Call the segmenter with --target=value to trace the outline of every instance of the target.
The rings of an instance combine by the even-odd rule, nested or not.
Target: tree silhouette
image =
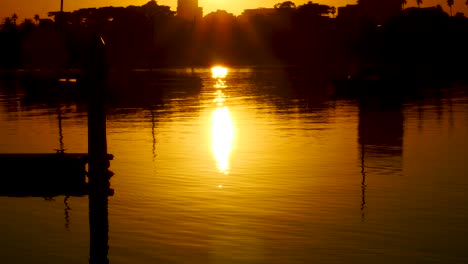
[[[172,11],[171,11],[169,6],[164,6],[158,5],[156,1],[152,0],[147,3],[141,6],[141,9],[145,16],[150,17],[165,17],[174,16],[176,12]]]
[[[332,6],[330,12],[331,13],[333,17],[335,17],[336,11],[336,7]]]
[[[290,1],[286,1],[284,2],[275,4],[274,7],[276,9],[294,9],[296,8],[296,4],[294,2]]]
[[[422,0],[416,0],[416,2],[418,6],[419,8],[420,6],[423,2]]]
[[[30,32],[34,30],[35,25],[32,19],[26,18],[19,26],[19,31],[22,32]]]
[[[36,23],[37,26],[39,24],[40,16],[37,14],[34,15],[34,19]]]
[[[0,29],[4,32],[9,32],[13,31],[16,27],[16,25],[15,25],[10,17],[5,17],[3,20],[2,24],[0,25]]]
[[[454,4],[454,0],[447,0],[447,3],[450,9],[450,14],[452,17],[452,7]]]
[[[407,4],[407,0],[403,0],[402,3],[402,8],[404,9]]]
[[[334,7],[331,7],[327,5],[318,4],[316,3],[312,3],[310,0],[308,3],[298,6],[297,11],[301,14],[305,14],[310,17],[315,16],[319,16],[331,14]],[[335,7],[335,11],[336,13],[336,9]]]
[[[14,13],[11,18],[12,23],[16,25],[16,21],[18,18],[18,17],[16,13]]]

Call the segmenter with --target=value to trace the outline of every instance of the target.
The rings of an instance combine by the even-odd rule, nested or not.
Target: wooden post
[[[108,171],[109,165],[109,159],[107,153],[106,126],[105,91],[106,69],[104,49],[104,43],[99,35],[95,32],[91,32],[89,36],[90,45],[88,47],[89,57],[84,66],[83,71],[83,81],[88,97],[88,151],[89,163],[88,172],[89,184],[89,215],[90,237],[90,254],[89,263],[109,263],[107,255],[108,255],[108,195],[111,193],[109,179],[112,174]]]

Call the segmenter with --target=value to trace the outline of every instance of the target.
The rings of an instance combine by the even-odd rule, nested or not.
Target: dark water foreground
[[[467,246],[468,228],[468,166],[468,96],[466,87],[456,86],[429,90],[412,97],[383,104],[376,100],[336,99],[331,95],[334,87],[316,80],[275,69],[241,69],[230,69],[225,77],[222,69],[213,75],[210,69],[196,69],[195,74],[201,76],[204,86],[197,90],[177,89],[140,99],[135,95],[111,104],[107,118],[108,152],[115,156],[110,168],[115,174],[110,181],[115,195],[108,198],[109,246],[108,257],[111,263],[462,263],[468,262]],[[88,263],[90,254],[89,197],[0,197],[0,263]],[[32,153],[51,152],[62,147],[73,153],[87,152],[87,115],[85,106],[71,101],[64,103],[27,99],[18,89],[16,82],[2,82],[0,93],[0,153]]]

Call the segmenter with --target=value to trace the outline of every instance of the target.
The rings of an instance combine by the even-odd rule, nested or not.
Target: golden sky
[[[20,20],[39,14],[41,17],[45,17],[48,11],[60,10],[60,0],[43,0],[39,1],[35,0],[0,0],[0,18],[10,16],[14,13],[18,14]],[[261,7],[271,7],[276,3],[284,1],[282,0],[199,0],[199,5],[204,8],[204,15],[217,9],[226,10],[237,15],[245,9]],[[95,7],[114,6],[142,5],[149,0],[64,0],[64,7],[65,11],[70,11],[82,8]],[[348,4],[354,4],[357,0],[316,0],[312,2],[330,5],[338,7]],[[465,5],[465,0],[455,0],[454,13],[458,11],[468,13],[468,9]],[[434,5],[439,4],[446,8],[446,0],[423,0],[424,5]],[[162,5],[170,5],[174,11],[178,0],[159,0],[158,3]],[[308,0],[297,0],[293,1],[298,5],[308,2]],[[416,0],[407,0],[410,5],[415,5]]]

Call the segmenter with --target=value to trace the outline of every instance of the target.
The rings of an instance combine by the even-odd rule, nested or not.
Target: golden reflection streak
[[[225,88],[227,87],[224,81],[220,79],[218,79],[216,84],[214,86],[215,88],[220,89]]]
[[[215,92],[216,97],[213,102],[215,103],[217,108],[213,112],[211,120],[212,136],[212,151],[219,171],[224,174],[229,174],[229,160],[233,145],[235,133],[235,128],[228,107],[224,105],[226,96],[224,94],[220,89],[227,87],[222,79],[226,77],[229,69],[220,66],[212,67],[212,78],[217,79],[217,83],[213,87],[218,90]],[[222,184],[217,187],[222,189]]]
[[[218,170],[222,173],[229,174],[229,160],[232,149],[234,138],[235,131],[231,116],[228,107],[224,106],[225,107],[219,107],[213,112],[212,119],[212,149],[217,165]]]

